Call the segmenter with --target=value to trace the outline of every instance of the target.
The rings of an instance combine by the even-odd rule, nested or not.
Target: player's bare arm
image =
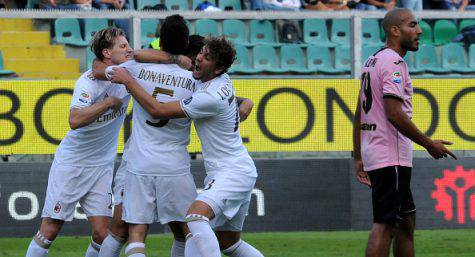
[[[96,58],[93,62],[92,71],[94,78],[101,80],[107,80],[105,73],[105,71],[108,66],[108,65]]]
[[[355,173],[357,180],[361,183],[366,185],[371,186],[370,180],[368,174],[363,169],[363,164],[361,156],[361,139],[360,135],[361,131],[360,129],[361,119],[361,114],[360,97],[358,97],[358,102],[357,107],[355,113],[353,131],[353,154],[355,169]]]
[[[405,136],[412,140],[414,142],[424,147],[428,151],[430,155],[437,159],[444,157],[451,156],[455,159],[457,159],[455,155],[450,151],[443,145],[450,145],[453,143],[448,141],[442,140],[432,140],[421,132],[406,114],[402,110],[402,104],[401,100],[396,98],[390,97],[386,97],[384,100],[385,113],[386,113],[388,119],[395,128]]]
[[[137,62],[149,63],[168,64],[178,64],[182,68],[188,70],[192,67],[192,63],[191,59],[183,55],[175,55],[167,53],[167,52],[154,49],[142,49],[134,51],[134,57]]]
[[[250,99],[241,97],[237,97],[238,107],[239,105],[239,111],[240,121],[242,122],[246,120],[248,116],[251,112],[253,108],[254,104],[254,102]]]
[[[74,130],[88,125],[95,121],[101,115],[110,109],[119,109],[122,104],[121,100],[115,97],[109,96],[102,101],[94,104],[88,107],[80,108],[71,108],[70,113],[69,120],[70,128]]]
[[[129,73],[125,68],[118,67],[114,67],[109,74],[112,82],[120,84],[124,84],[127,89],[131,94],[139,103],[153,118],[160,119],[182,118],[186,116],[180,105],[180,101],[176,101],[167,103],[161,103],[156,99],[146,92],[138,83]]]

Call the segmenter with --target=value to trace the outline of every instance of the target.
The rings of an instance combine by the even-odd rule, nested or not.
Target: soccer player
[[[263,256],[258,250],[241,240],[240,234],[249,206],[251,195],[257,176],[257,172],[252,159],[243,145],[239,130],[239,121],[238,102],[230,79],[226,72],[235,59],[235,50],[229,42],[222,38],[210,40],[197,56],[193,77],[201,81],[201,87],[190,97],[184,100],[161,103],[157,101],[123,68],[114,68],[111,74],[112,82],[124,84],[137,102],[157,119],[181,119],[187,117],[193,119],[197,132],[202,144],[206,172],[205,189],[195,200],[188,211],[186,221],[192,235],[186,242],[185,256],[221,257],[220,247],[212,225],[221,239],[221,247],[226,255],[236,257],[240,256],[253,257],[259,257]]]
[[[99,257],[119,257],[123,244],[127,241],[128,235],[128,224],[122,220],[122,200],[124,192],[124,178],[126,170],[126,160],[123,159],[114,179],[114,213],[110,227],[109,235],[105,239],[100,251]],[[164,64],[167,63],[178,62],[182,68],[189,66],[188,62],[180,56],[172,55],[162,51],[143,49],[135,51],[134,54],[138,61],[142,60],[144,61],[151,60],[150,57],[153,57],[153,61]],[[175,222],[170,224],[175,237],[171,252],[172,257],[184,256],[184,246],[185,236],[179,227],[179,223]],[[204,45],[204,38],[198,35],[191,35],[189,38],[189,43],[185,51],[185,55],[190,59],[190,63],[193,63],[198,53]],[[95,68],[99,71],[94,74],[100,77],[104,77],[103,70],[106,69],[95,62]],[[124,155],[128,150],[124,149]]]
[[[386,46],[368,58],[362,68],[361,87],[355,116],[354,129],[354,152],[356,177],[358,181],[371,187],[372,191],[373,213],[373,226],[367,244],[366,257],[388,257],[392,240],[394,256],[399,257],[414,257],[414,244],[415,208],[410,187],[413,148],[412,141],[426,148],[430,155],[437,159],[450,155],[456,158],[444,145],[452,143],[444,140],[432,140],[422,133],[411,120],[412,114],[412,100],[413,89],[407,65],[403,58],[408,51],[417,51],[421,32],[418,22],[410,10],[397,8],[388,12],[383,19],[382,24],[387,36]]]
[[[130,97],[122,85],[112,86],[110,82],[97,80],[92,76],[92,71],[88,70],[76,81],[70,109],[69,123],[71,128],[57,149],[50,173],[40,229],[33,238],[26,253],[26,257],[43,257],[48,255],[48,249],[58,234],[64,222],[72,220],[77,203],[80,203],[92,226],[92,239],[86,253],[86,257],[96,257],[107,232],[107,227],[112,213],[111,192],[111,186],[119,132],[125,116]],[[115,28],[106,28],[95,33],[91,47],[97,58],[110,65],[123,63],[132,57],[132,51],[122,30]]]
[[[175,240],[173,249],[180,248],[183,254],[187,229],[185,222],[186,211],[196,196],[196,188],[190,170],[190,159],[187,149],[189,143],[190,127],[191,121],[187,118],[173,120],[163,119],[155,119],[135,100],[133,107],[133,132],[127,146],[124,157],[127,163],[124,180],[125,184],[124,188],[122,220],[129,224],[128,243],[125,251],[127,256],[145,256],[145,240],[149,224],[158,221],[163,224],[168,224],[174,234]],[[195,92],[197,87],[190,71],[185,70],[174,64],[153,64],[132,61],[122,64],[127,67],[142,84],[145,93],[155,101],[169,102],[187,98]],[[187,46],[189,33],[184,18],[178,15],[167,16],[161,27],[161,33],[160,46],[163,51],[174,55],[183,54]],[[172,257],[180,255],[172,250]]]

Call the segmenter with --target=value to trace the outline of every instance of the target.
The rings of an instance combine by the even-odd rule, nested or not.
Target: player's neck
[[[218,77],[217,75],[213,73],[214,74],[211,74],[208,76],[201,79],[201,83],[202,82],[204,83],[214,79],[214,78]]]
[[[405,55],[406,55],[407,51],[403,49],[400,45],[400,44],[395,43],[391,41],[387,41],[386,43],[386,47],[391,49],[398,53],[403,59]]]

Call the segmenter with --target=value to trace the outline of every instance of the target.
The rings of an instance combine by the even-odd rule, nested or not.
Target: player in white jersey
[[[107,233],[107,228],[111,215],[112,208],[111,197],[111,186],[119,132],[125,116],[130,97],[122,85],[113,86],[111,82],[96,80],[92,75],[92,71],[88,70],[76,82],[70,108],[69,124],[71,128],[57,149],[50,173],[40,229],[31,242],[26,254],[27,257],[43,257],[48,255],[48,249],[53,241],[57,236],[64,222],[72,220],[77,203],[80,203],[92,226],[92,240],[86,253],[86,257],[92,257],[97,256],[101,244]],[[122,30],[115,28],[108,28],[97,32],[94,36],[91,48],[97,57],[110,65],[123,63],[132,57],[132,51]]]
[[[133,106],[133,131],[123,158],[127,161],[125,176],[125,182],[122,219],[129,224],[129,243],[126,249],[126,256],[145,256],[145,240],[149,224],[158,221],[164,224],[169,224],[174,234],[176,239],[181,239],[184,253],[184,235],[186,211],[196,196],[196,188],[190,170],[190,164],[189,155],[186,148],[189,142],[190,126],[191,121],[187,118],[172,120],[161,120],[153,118],[139,103],[135,102]],[[161,64],[139,63],[131,61],[123,64],[140,82],[147,95],[157,101],[169,102],[187,98],[197,90],[196,83],[189,71],[185,70],[174,64]],[[161,27],[161,38],[160,43],[162,50],[172,54],[183,54],[188,42],[188,31],[185,20],[180,15],[174,15],[166,18]]]
[[[114,179],[114,186],[113,190],[114,196],[114,212],[110,227],[109,234],[104,241],[98,257],[119,257],[123,244],[127,241],[128,235],[128,224],[122,220],[122,206],[125,182],[125,175],[127,168],[125,157],[129,147],[125,147],[122,161]],[[134,54],[139,60],[145,55],[147,59],[150,55],[153,57],[154,62],[163,64],[166,63],[170,64],[175,62],[183,68],[189,68],[198,53],[204,44],[204,38],[197,35],[193,35],[189,37],[189,43],[185,53],[186,57],[179,55],[172,55],[162,51],[153,50],[153,52],[149,52],[150,49],[136,50]],[[181,228],[183,226],[178,222],[169,222],[170,228],[173,232],[175,239],[171,251],[171,257],[178,257],[184,255],[184,251],[185,237]],[[108,66],[96,61],[94,65],[95,76],[105,79],[104,69]],[[191,188],[195,188],[194,184],[190,185]]]
[[[227,40],[221,39],[211,39],[197,56],[193,77],[201,81],[201,87],[190,98],[179,101],[160,103],[150,96],[125,69],[114,68],[111,74],[113,82],[124,84],[137,102],[155,118],[160,119],[180,119],[186,117],[193,119],[199,136],[201,140],[207,175],[205,180],[206,188],[196,199],[188,211],[186,220],[192,236],[186,243],[185,256],[220,257],[220,246],[211,226],[215,228],[222,242],[221,247],[226,255],[235,257],[239,256],[258,257],[263,256],[259,251],[240,239],[240,233],[248,209],[252,191],[257,177],[256,169],[252,160],[242,142],[239,132],[239,117],[237,99],[229,76],[225,73],[235,59],[235,50]]]

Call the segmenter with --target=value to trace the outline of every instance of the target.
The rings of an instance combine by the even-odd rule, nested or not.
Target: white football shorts
[[[185,221],[186,213],[196,197],[197,193],[195,184],[191,173],[174,176],[156,176],[140,175],[125,171],[125,191],[123,201],[123,212],[122,219],[128,223],[137,224],[151,224],[158,220],[162,224],[166,224],[172,221]]]
[[[213,210],[215,217],[209,224],[217,231],[233,231],[238,232],[242,231],[244,220],[248,213],[252,190],[257,178],[237,173],[218,171],[217,172],[209,173],[205,179],[205,187],[195,200],[206,202]]]
[[[44,207],[42,213],[42,217],[47,217],[67,221],[72,221],[75,209],[78,201],[87,217],[94,216],[112,216],[112,195],[111,188],[114,164],[92,167],[78,167],[65,164],[61,164],[54,161],[50,170]]]

